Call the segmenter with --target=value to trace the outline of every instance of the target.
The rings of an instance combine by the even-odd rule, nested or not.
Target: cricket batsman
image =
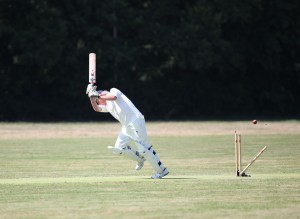
[[[169,171],[160,160],[158,155],[149,142],[145,125],[145,121],[144,117],[131,101],[119,90],[115,88],[110,89],[110,91],[96,90],[98,88],[92,84],[88,84],[86,93],[90,99],[93,109],[97,112],[105,113],[109,112],[114,118],[120,122],[122,128],[118,136],[114,147],[108,145],[108,149],[112,151],[115,154],[122,155],[137,162],[135,170],[140,170],[143,166],[145,161],[147,160],[156,172],[156,173],[150,177],[154,179],[159,179],[167,175]],[[134,140],[137,150],[136,150],[128,144]]]

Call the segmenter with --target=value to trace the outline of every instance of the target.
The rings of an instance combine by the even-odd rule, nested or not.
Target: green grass
[[[135,163],[122,157],[114,156],[105,147],[114,143],[116,137],[101,137],[97,138],[75,137],[58,138],[54,137],[44,138],[0,138],[0,212],[1,218],[243,218],[299,218],[300,198],[300,134],[290,134],[278,131],[278,134],[262,134],[242,135],[243,167],[254,157],[263,146],[268,145],[267,151],[251,166],[247,172],[251,177],[235,177],[234,150],[233,134],[225,135],[181,136],[150,136],[151,141],[162,160],[168,167],[171,173],[165,178],[161,180],[151,180],[152,169],[147,162],[140,172],[134,170]],[[81,126],[77,123],[73,126]]]

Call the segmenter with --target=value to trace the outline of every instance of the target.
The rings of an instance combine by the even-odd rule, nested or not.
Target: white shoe
[[[169,172],[167,168],[165,168],[162,173],[157,173],[151,176],[152,179],[160,179],[165,176],[169,174]]]
[[[142,169],[143,165],[144,167],[144,161],[147,159],[143,159],[143,161],[142,162],[138,162],[135,168],[137,171],[141,169]]]

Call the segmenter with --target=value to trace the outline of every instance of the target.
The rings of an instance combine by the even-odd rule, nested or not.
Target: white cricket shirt
[[[113,101],[106,101],[107,105],[106,106],[107,111],[124,126],[126,126],[137,119],[143,117],[141,113],[127,97],[119,90],[115,88],[111,88],[109,93],[117,97],[117,99]]]

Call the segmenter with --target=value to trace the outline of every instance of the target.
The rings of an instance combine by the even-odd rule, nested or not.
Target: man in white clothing
[[[90,99],[93,109],[97,112],[109,112],[115,119],[119,121],[122,126],[121,132],[119,134],[114,147],[108,145],[108,148],[115,154],[122,155],[137,162],[136,170],[140,170],[143,166],[145,161],[147,160],[156,172],[151,178],[155,179],[159,179],[165,176],[169,173],[168,169],[163,165],[158,156],[149,142],[145,125],[145,121],[144,117],[138,109],[134,105],[120,90],[113,88],[108,91],[96,90],[97,87],[89,84],[86,92]],[[128,145],[131,141],[135,142],[137,149],[136,150]]]

